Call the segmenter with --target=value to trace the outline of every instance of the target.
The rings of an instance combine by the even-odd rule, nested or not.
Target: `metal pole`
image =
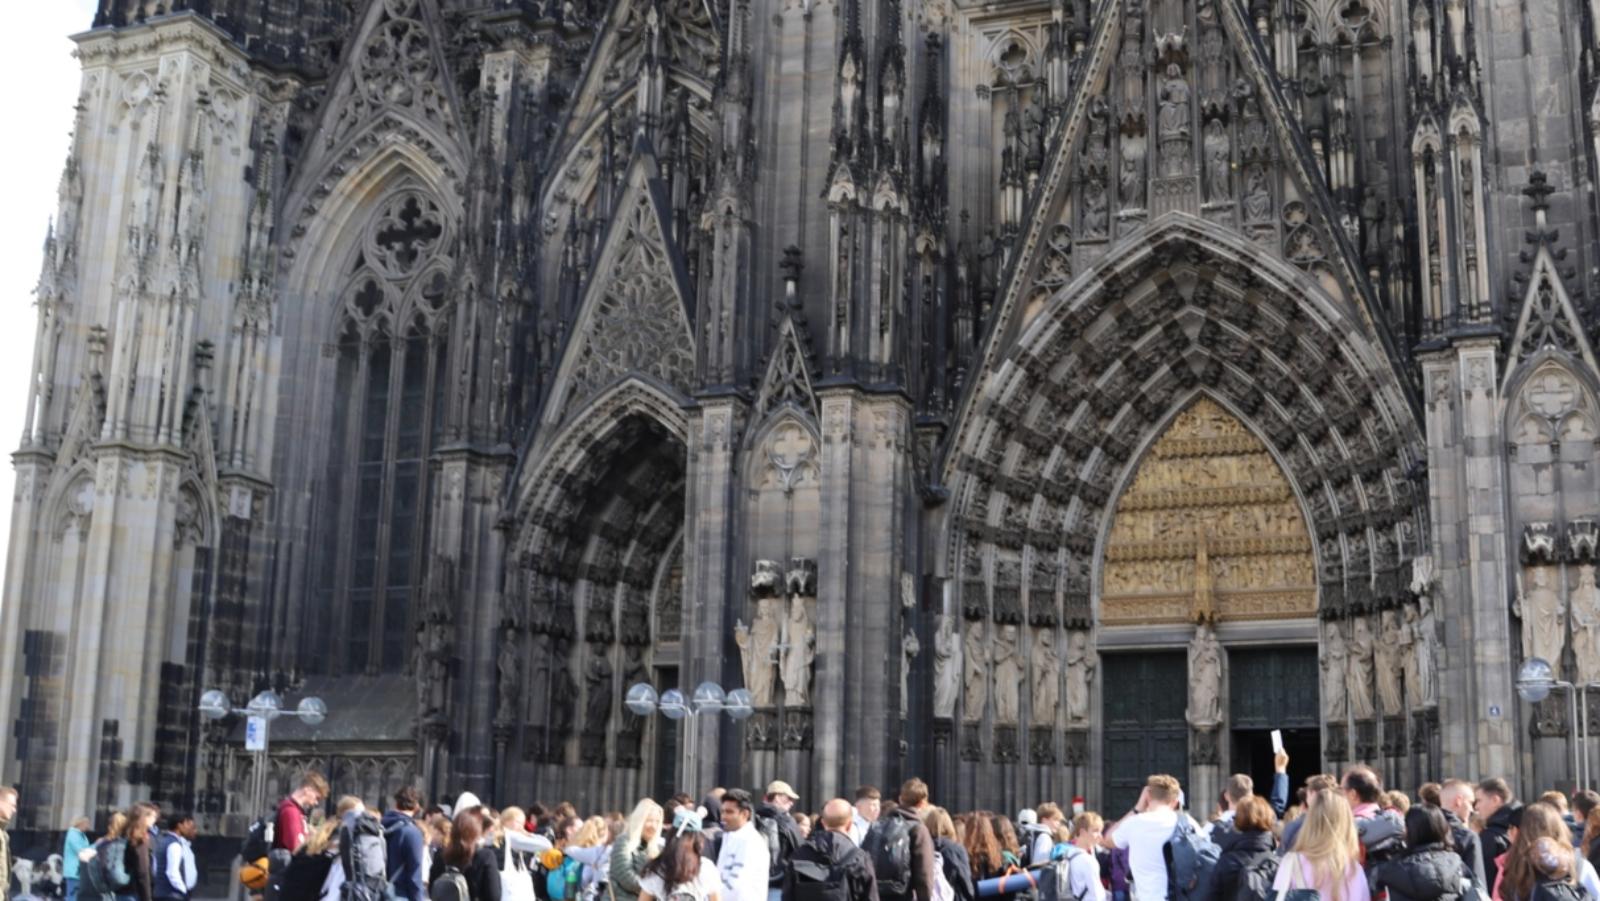
[[[1578,716],[1577,689],[1572,683],[1559,683],[1568,689],[1571,716],[1569,734],[1569,742],[1571,749],[1574,782],[1579,785],[1581,778],[1579,759]]]

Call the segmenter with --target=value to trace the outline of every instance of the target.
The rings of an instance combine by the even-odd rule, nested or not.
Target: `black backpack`
[[[871,828],[863,841],[862,850],[871,857],[880,897],[902,897],[909,894],[911,885],[911,846],[916,822],[897,815],[879,819]]]
[[[1587,892],[1580,886],[1564,881],[1545,881],[1541,880],[1535,884],[1530,901],[1585,901],[1588,897]]]
[[[272,849],[275,833],[276,810],[256,819],[250,826],[240,848],[240,857],[244,863],[253,863],[268,857]]]
[[[757,815],[756,820],[757,830],[761,833],[769,851],[769,870],[776,873],[781,863],[782,843],[782,834],[776,818]]]
[[[1276,894],[1273,888],[1279,866],[1279,858],[1270,852],[1264,852],[1257,858],[1241,867],[1237,881],[1237,887],[1232,901],[1271,901]],[[1230,899],[1218,899],[1218,901],[1230,901]]]
[[[791,859],[790,868],[793,878],[793,893],[783,901],[850,901],[849,872],[858,855],[864,853],[859,849],[855,849],[836,865],[825,859],[814,859],[813,855],[806,853],[806,849],[802,849]]]

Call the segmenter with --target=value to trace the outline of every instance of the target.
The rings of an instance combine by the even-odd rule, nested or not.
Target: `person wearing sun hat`
[[[776,780],[767,785],[763,803],[755,809],[756,827],[765,839],[769,852],[768,901],[781,901],[782,888],[787,874],[789,859],[805,840],[791,814],[791,810],[800,797],[786,781]]]

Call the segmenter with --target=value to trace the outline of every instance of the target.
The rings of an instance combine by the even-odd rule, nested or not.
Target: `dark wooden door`
[[[1103,701],[1105,746],[1104,766],[1106,795],[1102,807],[1109,819],[1115,819],[1134,805],[1149,775],[1165,772],[1183,781],[1187,776],[1187,730],[1185,718],[1188,691],[1186,654],[1182,652],[1136,652],[1107,655],[1104,659]]]
[[[1238,649],[1229,652],[1230,726],[1232,733],[1231,771],[1252,775],[1258,793],[1265,794],[1270,790],[1272,771],[1271,729],[1281,730],[1289,759],[1290,788],[1301,784],[1307,776],[1321,771],[1319,709],[1319,665],[1315,647]]]

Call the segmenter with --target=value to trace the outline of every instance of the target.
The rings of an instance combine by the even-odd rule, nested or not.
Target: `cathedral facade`
[[[278,792],[309,766],[368,799],[411,781],[438,797],[468,788],[503,803],[571,799],[584,809],[623,808],[640,794],[787,778],[812,804],[856,786],[925,775],[943,804],[1011,809],[1054,796],[1121,810],[1148,772],[1176,773],[1205,810],[1225,773],[1262,768],[1270,729],[1284,732],[1298,774],[1364,760],[1401,788],[1444,775],[1511,775],[1523,789],[1573,784],[1581,725],[1564,690],[1531,705],[1513,687],[1520,663],[1541,656],[1569,683],[1600,682],[1600,368],[1596,368],[1600,3],[1500,4],[1470,0],[105,0],[76,43],[83,70],[74,134],[37,291],[38,325],[0,617],[0,779],[25,785],[22,826],[43,830],[147,796],[197,809],[216,830],[251,817],[250,785]],[[279,719],[265,757],[244,753],[240,722],[199,717],[199,694],[221,688],[238,704],[265,688],[328,702],[320,727]],[[640,717],[622,705],[630,685],[690,688],[706,680],[752,692],[753,716]]]

